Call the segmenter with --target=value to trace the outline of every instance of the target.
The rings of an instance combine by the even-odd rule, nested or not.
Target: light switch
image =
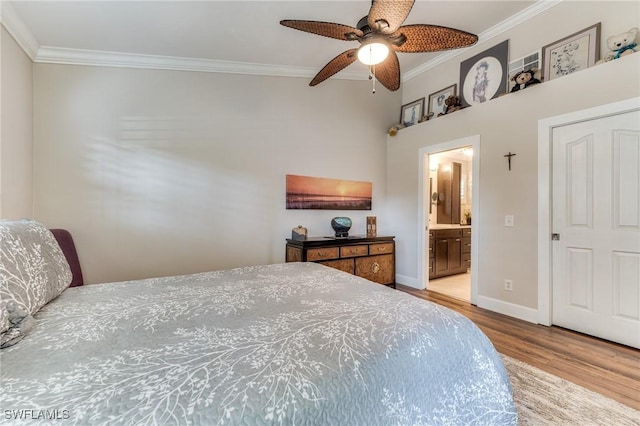
[[[514,227],[514,216],[512,215],[505,215],[504,220],[504,226],[507,227]]]

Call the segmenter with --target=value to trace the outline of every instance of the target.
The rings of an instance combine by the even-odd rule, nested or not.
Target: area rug
[[[505,365],[510,377],[519,418],[519,425],[585,425],[597,425],[636,426],[640,425],[640,412],[618,402],[580,386],[508,356],[502,355]]]

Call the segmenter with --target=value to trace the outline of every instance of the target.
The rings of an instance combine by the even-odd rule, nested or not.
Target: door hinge
[[[558,233],[552,233],[551,239],[553,240],[551,241],[559,241],[560,239],[560,234]]]

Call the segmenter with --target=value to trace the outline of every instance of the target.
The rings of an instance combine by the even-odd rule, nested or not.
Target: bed
[[[5,422],[49,424],[54,417],[65,424],[110,425],[176,424],[211,425],[221,424],[348,425],[405,424],[461,424],[514,425],[518,423],[510,384],[501,359],[485,335],[468,319],[446,308],[316,263],[288,263],[247,267],[189,275],[65,288],[31,314],[34,325],[17,341],[0,351],[0,407]],[[71,282],[72,274],[51,234],[34,221],[0,222],[3,322],[19,298],[9,293],[9,276],[15,276],[16,267],[11,263],[25,229],[36,229],[39,250],[49,261],[60,265],[57,271],[45,270],[48,282]]]

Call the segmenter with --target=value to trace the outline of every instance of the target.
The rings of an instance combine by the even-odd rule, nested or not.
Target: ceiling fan
[[[324,66],[312,80],[309,86],[314,86],[326,80],[351,64],[357,59],[369,66],[371,71],[370,78],[375,78],[389,90],[394,91],[400,87],[400,68],[396,52],[409,53],[432,52],[465,47],[475,44],[479,38],[475,35],[464,31],[446,27],[422,24],[401,26],[413,7],[415,0],[372,0],[372,5],[368,14],[359,21],[356,27],[328,22],[297,20],[281,20],[281,25],[314,34],[346,41],[357,41],[361,44],[359,48],[350,49],[337,56]]]

